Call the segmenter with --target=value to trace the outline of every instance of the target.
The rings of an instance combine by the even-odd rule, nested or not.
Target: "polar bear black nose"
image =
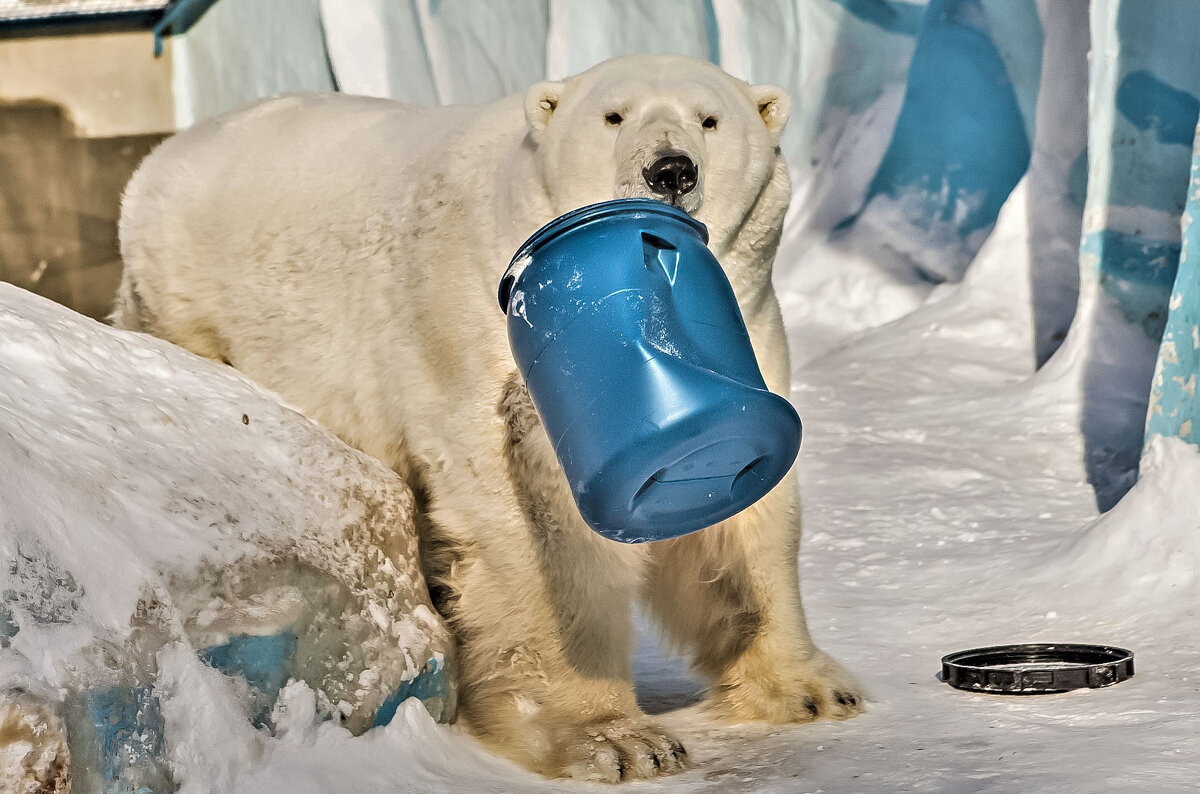
[[[696,166],[689,157],[681,153],[676,152],[662,155],[643,171],[643,177],[650,190],[657,194],[673,197],[681,196],[690,192],[696,187],[698,175]]]

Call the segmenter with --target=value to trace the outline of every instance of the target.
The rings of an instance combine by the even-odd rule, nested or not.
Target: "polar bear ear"
[[[542,82],[532,87],[526,95],[524,106],[527,123],[536,138],[545,128],[558,106],[563,87],[563,82]]]
[[[777,145],[790,113],[790,99],[785,91],[777,86],[763,85],[751,86],[750,90],[752,98],[771,138],[772,143]]]

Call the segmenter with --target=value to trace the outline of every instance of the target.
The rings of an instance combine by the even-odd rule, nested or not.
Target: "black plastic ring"
[[[1024,644],[978,648],[951,653],[942,658],[942,677],[945,682],[958,689],[999,694],[1034,694],[1060,692],[1076,689],[1107,687],[1125,680],[1134,674],[1133,653],[1125,649],[1107,646],[1079,644]]]

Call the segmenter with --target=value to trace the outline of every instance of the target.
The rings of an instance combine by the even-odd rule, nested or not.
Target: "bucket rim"
[[[634,219],[651,215],[658,215],[688,224],[699,236],[706,246],[710,238],[706,225],[683,210],[658,200],[638,197],[613,199],[584,206],[568,212],[548,222],[535,232],[519,247],[501,276],[498,298],[501,307],[507,315],[507,305],[505,285],[516,268],[531,257],[535,251],[550,240],[586,223],[611,216],[627,216]]]
[[[583,206],[562,215],[545,224],[521,245],[510,261],[509,267],[527,256],[550,239],[587,222],[614,215],[628,215],[635,218],[647,214],[657,214],[688,223],[701,237],[704,243],[708,243],[708,230],[704,224],[683,210],[655,199],[641,198],[620,198]]]

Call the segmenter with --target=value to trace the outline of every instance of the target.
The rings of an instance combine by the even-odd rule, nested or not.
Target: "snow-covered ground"
[[[660,785],[661,791],[1004,792],[1194,791],[1200,768],[1200,654],[1196,618],[1200,557],[1200,453],[1180,442],[1158,439],[1142,463],[1142,481],[1114,510],[1097,519],[1094,494],[1085,481],[1078,421],[1078,361],[1070,347],[1044,371],[1033,373],[1024,189],[1020,186],[962,285],[938,287],[919,307],[889,324],[838,335],[824,319],[841,307],[849,319],[902,314],[916,291],[845,253],[858,278],[846,279],[828,245],[794,260],[795,240],[781,252],[779,281],[796,359],[792,397],[806,425],[800,461],[805,528],[800,564],[809,623],[819,643],[859,674],[874,696],[866,714],[851,721],[785,728],[759,726],[715,727],[693,706],[664,716],[690,743],[697,769]],[[1036,696],[975,695],[955,690],[938,681],[940,656],[955,650],[994,644],[1058,641],[1113,644],[1136,652],[1137,674],[1113,688]],[[800,283],[833,304],[805,312]],[[688,691],[659,672],[645,681],[652,690]],[[817,331],[806,348],[808,326]]]
[[[696,766],[680,776],[628,786],[634,791],[1014,792],[1191,791],[1200,772],[1200,639],[1195,616],[1200,548],[1200,453],[1178,442],[1156,441],[1143,463],[1142,481],[1113,511],[1097,519],[1094,495],[1084,480],[1077,400],[1078,361],[1065,354],[1035,375],[1029,309],[1027,215],[1021,186],[962,284],[936,287],[905,281],[850,240],[813,246],[789,237],[780,255],[778,279],[796,362],[792,397],[806,425],[800,460],[806,534],[800,561],[809,624],[819,643],[863,678],[873,697],[866,714],[851,721],[791,727],[717,724],[707,718],[681,660],[662,657],[646,627],[636,666],[639,696],[686,741]],[[158,657],[169,756],[187,792],[273,792],[608,791],[612,788],[541,780],[487,753],[459,728],[436,725],[416,701],[407,701],[391,724],[353,739],[343,728],[314,720],[314,694],[301,684],[284,690],[274,738],[252,728],[231,685],[177,643]],[[967,694],[938,681],[941,655],[974,646],[1028,641],[1080,641],[1126,646],[1137,653],[1136,677],[1109,689],[1024,697]]]

